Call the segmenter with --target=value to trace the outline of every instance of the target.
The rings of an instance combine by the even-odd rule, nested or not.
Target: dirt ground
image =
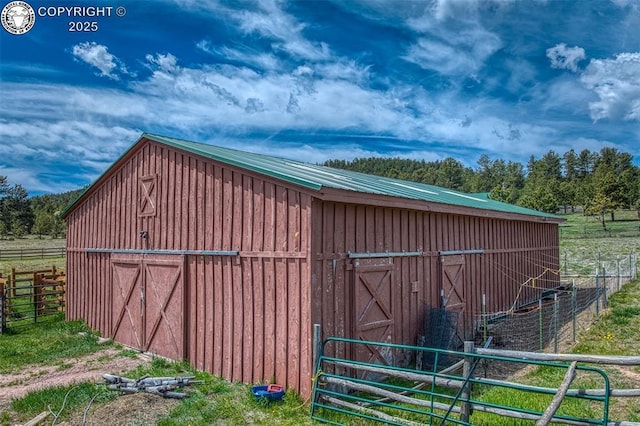
[[[102,375],[107,373],[116,375],[135,368],[152,360],[147,356],[140,354],[135,358],[118,356],[119,350],[109,348],[80,358],[69,360],[64,365],[44,366],[27,366],[17,373],[0,375],[0,413],[8,413],[12,419],[11,399],[19,398],[32,391],[53,386],[67,385],[79,382],[93,381],[103,383]],[[130,425],[152,425],[167,414],[178,401],[174,399],[166,399],[156,395],[144,394],[121,395],[113,401],[95,406],[87,404],[89,410],[85,408],[77,412],[64,422],[55,422],[59,425],[98,425]],[[42,424],[51,424],[53,418],[51,414]]]
[[[179,401],[175,399],[171,399],[145,393],[136,394],[123,395],[114,400],[104,404],[89,408],[85,418],[84,411],[78,412],[68,420],[64,422],[56,423],[58,425],[65,426],[86,425],[90,426],[115,425],[155,425],[159,419],[164,418]]]

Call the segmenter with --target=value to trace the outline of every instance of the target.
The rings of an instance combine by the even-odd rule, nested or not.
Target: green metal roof
[[[193,142],[146,133],[141,138],[146,138],[228,164],[318,191],[324,188],[330,188],[351,191],[364,194],[376,194],[409,199],[508,213],[529,215],[563,220],[560,216],[550,214],[488,199],[487,194],[469,194],[430,185],[355,172],[265,155],[252,153],[200,143]]]
[[[542,217],[557,220],[564,220],[558,216],[488,199],[485,195],[469,194],[425,184],[360,173],[271,156],[253,153],[147,133],[143,134],[121,157],[122,158],[144,139],[150,140],[244,169],[248,170],[317,191],[327,188],[356,192],[362,194],[374,194],[491,211]],[[63,211],[62,216],[66,216],[91,188],[89,187]],[[99,182],[111,168],[95,181]]]

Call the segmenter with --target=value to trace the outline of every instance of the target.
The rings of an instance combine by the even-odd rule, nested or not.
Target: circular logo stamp
[[[0,18],[1,20],[2,27],[8,32],[15,35],[21,35],[27,33],[35,25],[35,11],[29,4],[23,1],[11,1],[3,7]]]

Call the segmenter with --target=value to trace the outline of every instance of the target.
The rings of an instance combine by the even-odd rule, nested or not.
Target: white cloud
[[[95,161],[108,162],[121,153],[124,147],[133,142],[140,132],[118,126],[112,126],[79,120],[66,120],[59,117],[54,121],[36,120],[25,123],[6,121],[0,122],[0,135],[7,143],[0,146],[0,156],[15,154],[15,159],[28,156],[37,160],[59,160],[63,162],[66,158],[77,167],[82,167],[87,162]],[[29,141],[27,146],[20,141]]]
[[[545,85],[539,84],[529,92],[531,101],[536,103],[543,112],[548,113],[554,111],[564,113],[569,112],[573,114],[581,116],[585,114],[585,107],[596,98],[593,92],[585,88],[583,84],[572,74],[564,74]]]
[[[463,19],[467,19],[476,15],[480,4],[477,0],[436,0],[432,2],[431,11],[436,18],[441,21],[448,18]]]
[[[181,66],[179,58],[168,52],[145,55],[146,65],[153,71],[149,77],[128,84],[127,90],[78,87],[50,84],[2,83],[8,101],[0,105],[0,139],[7,143],[0,146],[0,156],[12,155],[19,162],[35,158],[50,163],[65,157],[70,167],[82,167],[81,181],[89,182],[106,169],[143,130],[197,140],[217,135],[238,136],[244,145],[235,147],[248,150],[252,144],[244,138],[249,134],[277,134],[281,131],[355,134],[384,136],[380,143],[386,145],[377,152],[375,142],[366,141],[367,147],[337,145],[333,148],[306,146],[302,148],[285,148],[275,140],[260,141],[261,151],[310,161],[381,154],[417,158],[436,159],[472,148],[518,158],[543,154],[548,148],[548,141],[557,139],[557,134],[550,125],[532,123],[527,115],[515,119],[518,114],[500,103],[456,98],[455,94],[437,96],[420,86],[396,84],[390,89],[372,87],[370,68],[353,60],[338,58],[318,62],[302,60],[288,70],[259,70],[235,65]],[[470,70],[477,66],[473,55],[459,60],[463,69]],[[469,35],[451,35],[460,45],[469,44]],[[525,66],[520,81],[533,78],[529,69]],[[411,147],[389,149],[395,138],[399,147],[411,141]],[[35,101],[41,106],[35,113],[32,107]],[[435,140],[438,148],[429,150]],[[212,138],[212,143],[221,144],[220,140]]]
[[[201,40],[196,45],[196,47],[205,52],[217,57],[223,58],[225,62],[229,61],[233,61],[245,64],[248,66],[253,66],[265,71],[274,71],[281,70],[283,66],[280,60],[274,54],[251,50],[243,51],[227,47],[222,47],[216,48],[208,40]]]
[[[592,59],[579,79],[587,89],[591,90],[599,97],[598,101],[589,103],[591,118],[597,120],[608,118],[612,120],[640,121],[640,52],[634,53],[624,53],[617,55],[615,59]]]
[[[265,39],[273,41],[271,46],[274,51],[284,52],[294,59],[301,60],[326,60],[332,57],[332,53],[327,43],[321,42],[312,42],[306,39],[303,33],[306,24],[300,22],[295,16],[286,12],[283,7],[284,3],[276,0],[258,0],[251,9],[240,4],[235,8],[224,5],[215,0],[172,0],[183,7],[206,13],[216,17],[216,19],[224,20],[226,25],[234,23],[238,26],[238,30],[245,34],[257,34]],[[197,47],[205,51],[210,51],[211,47],[206,42],[199,42]],[[263,60],[268,58],[262,56]]]
[[[140,131],[119,126],[101,124],[84,119],[70,120],[64,118],[64,112],[60,111],[57,115],[52,115],[45,119],[22,122],[15,120],[0,121],[0,139],[4,140],[0,147],[0,158],[10,158],[10,165],[4,166],[0,163],[0,174],[9,175],[12,182],[20,183],[31,192],[60,192],[76,189],[80,186],[91,182],[105,170],[140,135]],[[38,167],[34,167],[34,163],[38,163]]]
[[[100,71],[100,76],[104,76],[115,80],[119,79],[119,73],[123,74],[127,74],[127,69],[117,57],[108,52],[108,48],[106,46],[98,44],[94,42],[84,42],[73,46],[72,53],[73,55],[86,63],[96,68]]]
[[[499,37],[478,27],[461,30],[457,35],[443,30],[439,36],[431,35],[419,38],[416,43],[409,47],[406,54],[401,58],[427,69],[433,69],[444,75],[460,75],[465,76],[476,73],[481,69],[487,59],[500,48],[502,44]]]
[[[508,75],[509,75],[508,81],[505,87],[510,92],[516,94],[523,94],[527,93],[527,87],[536,82],[537,70],[529,61],[518,58],[510,58],[505,61],[505,68],[509,71]]]
[[[67,185],[69,184],[56,185],[49,181],[43,182],[33,168],[25,167],[5,167],[0,164],[0,176],[7,176],[8,180],[10,184],[19,184],[31,192],[35,191],[40,192],[49,192],[53,193],[58,192],[63,192],[78,188]]]
[[[320,60],[327,59],[331,56],[331,52],[327,44],[322,42],[314,43],[307,40],[302,33],[305,25],[297,21],[295,17],[285,12],[280,6],[280,2],[269,0],[259,1],[257,11],[242,10],[230,12],[230,18],[238,22],[240,30],[247,34],[256,33],[263,37],[274,40],[272,48],[285,52],[295,58],[313,60]]]
[[[478,4],[474,1],[467,0],[454,2],[444,1],[432,2],[431,7],[425,11],[423,15],[414,16],[407,19],[406,25],[418,34],[416,42],[409,46],[406,53],[402,58],[426,69],[432,69],[444,75],[455,76],[466,76],[477,73],[484,65],[485,61],[498,50],[502,47],[502,41],[496,34],[484,28],[481,22],[478,12]]]
[[[163,54],[159,53],[155,55],[148,54],[145,58],[150,65],[154,68],[161,72],[166,73],[171,73],[175,72],[179,70],[177,63],[177,58],[173,55],[169,53]]]
[[[561,43],[546,50],[546,56],[550,59],[552,68],[563,69],[567,69],[575,72],[579,71],[578,65],[580,61],[584,60],[586,57],[584,48],[578,47],[567,47],[565,43]]]

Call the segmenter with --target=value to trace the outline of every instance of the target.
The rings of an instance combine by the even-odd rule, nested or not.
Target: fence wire
[[[581,261],[565,257],[562,267],[561,285],[552,291],[545,291],[537,302],[505,312],[494,313],[484,312],[475,316],[476,332],[476,341],[481,342],[485,341],[489,336],[493,336],[493,346],[510,350],[558,352],[562,348],[575,342],[579,334],[595,322],[606,305],[609,297],[618,291],[624,284],[637,277],[638,254],[633,252],[626,254],[604,256],[599,254],[597,259],[585,259]],[[574,273],[576,269],[593,271],[588,274]]]

